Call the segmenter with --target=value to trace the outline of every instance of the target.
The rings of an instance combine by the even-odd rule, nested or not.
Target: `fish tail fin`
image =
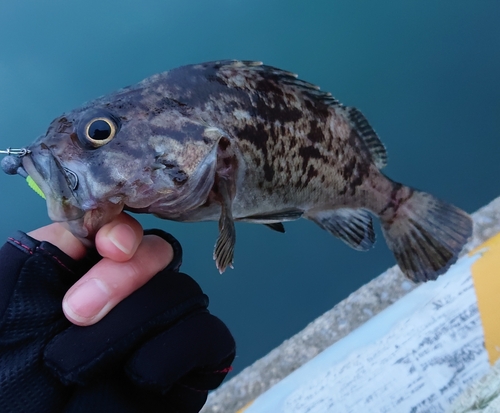
[[[397,189],[391,201],[380,216],[384,235],[388,245],[394,254],[398,264],[405,275],[415,282],[434,280],[441,274],[445,273],[450,266],[455,263],[461,250],[468,240],[472,233],[472,221],[469,215],[460,209],[448,203],[442,201],[427,193],[415,190],[395,183]]]

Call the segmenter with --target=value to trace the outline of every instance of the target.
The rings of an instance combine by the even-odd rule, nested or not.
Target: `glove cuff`
[[[171,245],[173,250],[173,258],[169,265],[165,269],[165,271],[173,271],[178,272],[182,263],[183,253],[181,245],[177,239],[169,233],[162,230],[156,229],[148,229],[144,231],[144,235],[155,235],[161,237]]]

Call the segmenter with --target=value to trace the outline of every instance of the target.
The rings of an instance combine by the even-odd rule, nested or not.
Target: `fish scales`
[[[385,148],[363,115],[356,108],[344,106],[330,94],[286,71],[251,61],[220,61],[182,67],[150,77],[141,82],[90,102],[54,120],[47,133],[32,144],[22,162],[22,173],[30,175],[46,195],[49,214],[53,220],[63,222],[76,236],[90,243],[98,229],[123,210],[156,214],[162,218],[180,221],[219,220],[219,234],[214,251],[214,258],[220,271],[232,265],[236,235],[234,220],[265,224],[275,230],[283,232],[282,222],[305,217],[356,249],[366,250],[372,247],[375,239],[371,215],[380,217],[385,238],[403,272],[414,281],[433,280],[453,263],[472,231],[471,219],[465,212],[428,194],[390,180],[380,171],[387,161]]]
[[[281,203],[283,208],[297,203],[328,202],[332,196],[354,198],[356,188],[367,174],[372,162],[369,153],[350,126],[344,114],[335,110],[337,102],[326,93],[318,92],[316,87],[305,82],[299,83],[287,72],[268,67],[238,64],[233,65],[221,64],[219,69],[213,65],[194,66],[189,73],[182,69],[169,72],[166,81],[172,84],[172,95],[177,99],[197,108],[196,114],[210,125],[216,125],[237,139],[247,167],[243,185],[249,190],[240,190],[244,205],[242,214],[234,215],[241,218],[252,214],[248,207],[255,208],[255,213],[262,212],[263,201],[267,200],[269,211],[275,210]],[[324,191],[325,184],[336,189],[331,194]],[[217,79],[210,83],[210,89],[206,88],[207,79]],[[193,91],[204,89],[201,95],[193,95]],[[339,200],[340,205],[352,202]],[[255,188],[261,189],[261,195],[255,192]],[[351,180],[352,175],[360,178]],[[235,201],[235,209],[240,204]]]

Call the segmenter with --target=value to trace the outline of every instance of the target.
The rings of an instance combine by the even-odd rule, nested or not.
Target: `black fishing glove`
[[[227,327],[207,310],[208,298],[193,279],[178,271],[183,253],[178,242],[168,234],[157,230],[149,232],[164,237],[174,248],[174,258],[170,265],[145,285],[120,303],[102,320],[93,326],[83,327],[73,325],[64,317],[61,307],[62,298],[71,285],[99,259],[96,254],[85,262],[72,260],[50,243],[37,241],[22,233],[10,238],[0,251],[0,413],[113,412],[198,412],[205,402],[208,390],[216,388],[228,373],[235,353],[235,343]]]

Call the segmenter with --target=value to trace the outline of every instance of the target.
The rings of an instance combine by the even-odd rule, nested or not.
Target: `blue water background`
[[[389,164],[385,171],[391,178],[425,190],[472,212],[500,195],[500,4],[499,0],[401,1],[336,0],[307,2],[294,0],[96,1],[4,1],[0,1],[0,147],[23,147],[45,131],[50,121],[58,115],[96,97],[138,81],[149,75],[185,64],[228,58],[257,60],[298,73],[301,78],[319,85],[345,104],[358,107],[365,114],[388,148]],[[260,225],[236,224],[238,238],[234,268],[219,276],[212,261],[212,250],[217,234],[217,223],[179,224],[148,217],[140,217],[146,227],[161,227],[178,237],[185,249],[184,271],[196,278],[211,299],[210,310],[226,322],[238,342],[238,356],[234,364],[236,373],[269,351],[395,262],[379,232],[376,248],[366,253],[355,252],[313,224],[303,220],[286,225],[287,234],[277,234]],[[44,202],[20,178],[1,175],[0,180],[0,239],[4,239],[16,229],[29,230],[48,223]]]

